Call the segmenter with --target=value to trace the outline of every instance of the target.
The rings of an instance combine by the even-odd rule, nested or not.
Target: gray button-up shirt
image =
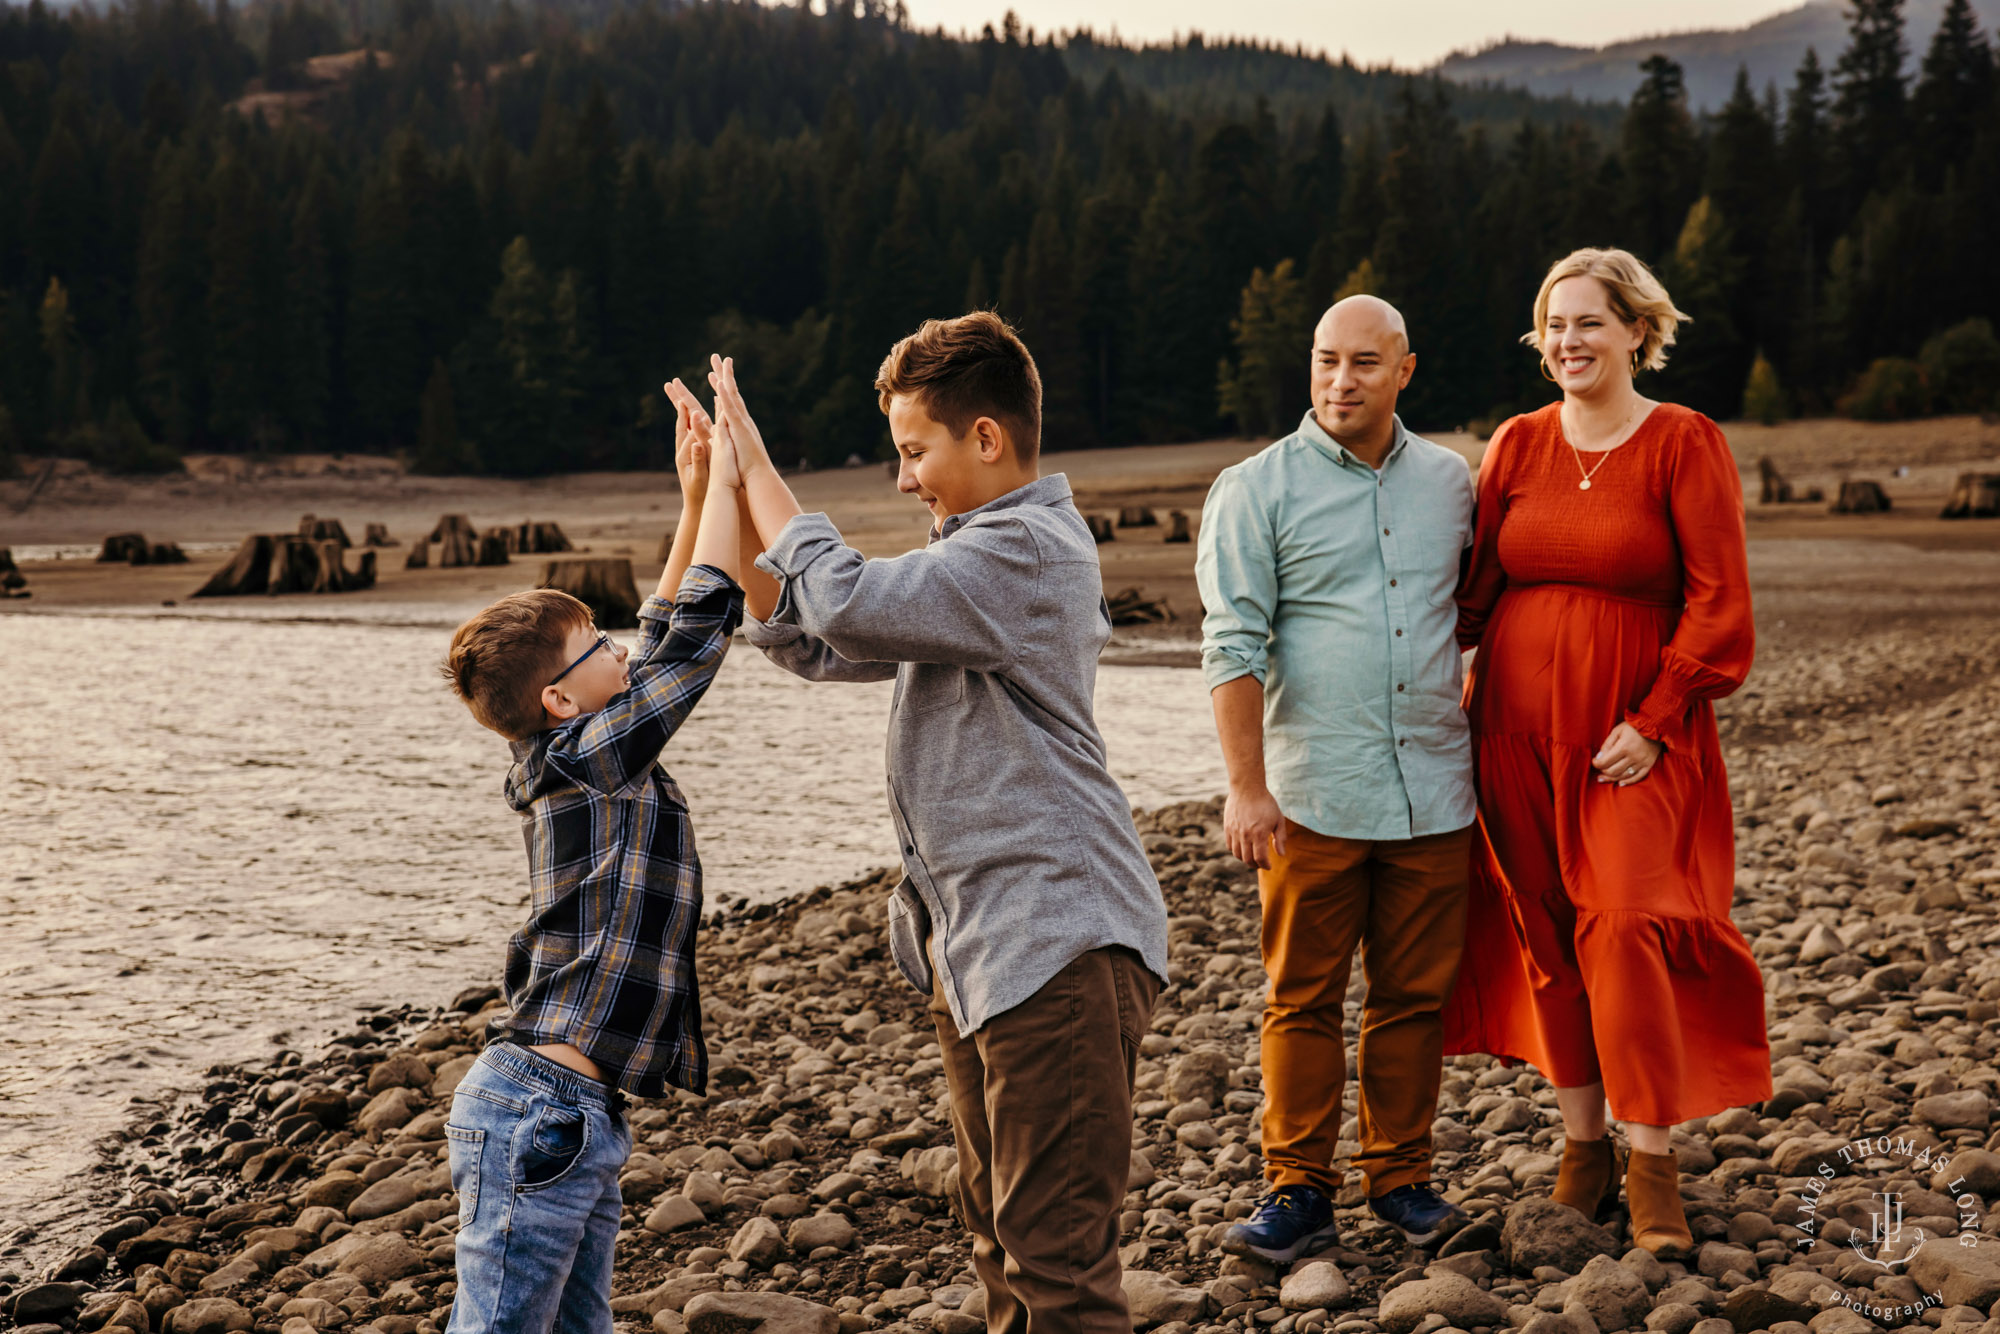
[[[1461,659],[1455,640],[1454,595],[1464,549],[1470,545],[1474,496],[1466,464],[1459,455],[1407,432],[1398,418],[1392,446],[1379,472],[1338,444],[1308,411],[1298,431],[1219,475],[1205,503],[1195,570],[1204,607],[1203,669],[1209,688],[1248,674],[1265,684],[1265,759],[1268,787],[1288,818],[1324,835],[1366,840],[1402,839],[1459,830],[1476,817],[1468,727],[1461,705]]]
[[[1167,960],[1165,906],[1093,718],[1096,658],[1111,634],[1096,546],[1062,475],[1039,479],[966,514],[948,517],[925,549],[874,561],[847,546],[823,513],[795,517],[757,563],[783,584],[770,622],[746,621],[746,636],[777,663],[807,680],[897,680],[887,736],[887,789],[907,876],[889,903],[891,950],[906,979],[927,995],[932,989],[931,960],[962,1036],[1028,999],[1081,953],[1104,946],[1130,947],[1164,982]]]

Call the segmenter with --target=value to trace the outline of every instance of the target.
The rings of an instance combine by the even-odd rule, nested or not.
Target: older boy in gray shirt
[[[1165,906],[1092,717],[1096,660],[1110,632],[1095,544],[1062,476],[1037,476],[1041,384],[1027,348],[995,314],[929,322],[891,351],[876,382],[900,458],[899,489],[924,501],[936,521],[926,549],[872,561],[845,544],[826,515],[804,515],[771,465],[725,362],[717,365],[717,447],[736,449],[752,519],[769,549],[757,564],[781,581],[776,611],[748,634],[776,662],[808,680],[897,680],[887,745],[889,795],[907,876],[889,902],[892,953],[907,979],[930,996],[951,1095],[963,1204],[993,1331],[1130,1333],[1117,1250],[1117,1217],[1130,1169],[1133,1064],[1167,965]]]

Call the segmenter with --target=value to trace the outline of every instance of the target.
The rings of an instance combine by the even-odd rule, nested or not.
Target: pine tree
[[[1910,155],[1905,151],[1907,125],[1903,0],[1850,0],[1849,42],[1836,67],[1834,82],[1836,91],[1832,115],[1838,167],[1849,212],[1871,191],[1893,185],[1905,175]]]
[[[1272,436],[1289,429],[1306,406],[1306,366],[1310,353],[1312,318],[1304,285],[1291,258],[1279,262],[1269,273],[1257,268],[1242,293],[1239,312],[1230,325],[1236,357],[1222,362],[1218,375],[1218,397],[1222,414],[1235,419],[1238,434],[1249,437]]]
[[[1769,359],[1760,351],[1755,358],[1744,390],[1741,416],[1769,427],[1790,417],[1790,408],[1775,368]]]
[[[1204,309],[1204,296],[1193,269],[1198,243],[1190,225],[1188,209],[1171,176],[1162,171],[1156,178],[1141,218],[1131,268],[1132,338],[1146,353],[1135,357],[1124,385],[1127,409],[1140,440],[1176,440],[1190,438],[1215,416],[1211,381],[1205,384],[1185,372],[1207,343],[1192,332]]]
[[[1082,342],[1078,332],[1077,282],[1073,256],[1061,218],[1053,205],[1044,205],[1031,228],[1023,265],[1024,304],[1020,329],[1037,363],[1043,386],[1043,442],[1047,448],[1075,448],[1094,443],[1091,419],[1087,406]]]
[[[39,318],[42,347],[50,368],[46,420],[50,436],[54,439],[91,421],[86,358],[71,307],[68,293],[59,279],[51,277],[41,304]]]
[[[330,425],[333,391],[334,310],[329,236],[335,205],[330,181],[324,168],[316,161],[293,212],[284,283],[283,354],[284,409],[294,438],[309,445],[322,442]]]
[[[1911,116],[1915,131],[1913,143],[1920,157],[1919,179],[1926,189],[1940,189],[1950,169],[1964,165],[1973,149],[1982,116],[1994,102],[1994,54],[1967,0],[1948,0],[1942,20],[1923,62],[1920,77],[1911,99]]]
[[[1682,68],[1670,58],[1656,54],[1640,64],[1645,78],[1629,105],[1622,131],[1623,165],[1628,182],[1626,208],[1633,243],[1627,247],[1649,262],[1658,263],[1671,252],[1683,218],[1694,199],[1698,150],[1692,121],[1687,110]]]
[[[207,344],[208,220],[198,152],[192,145],[179,150],[166,145],[156,160],[144,215],[136,298],[141,327],[141,381],[145,403],[170,445],[182,447],[192,444],[207,422]]]
[[[274,300],[280,275],[272,254],[275,224],[267,190],[239,155],[225,152],[211,177],[212,223],[208,238],[209,280],[206,305],[209,334],[209,426],[217,440],[231,445],[268,447],[276,435],[276,398],[281,389],[282,322]]]
[[[1682,329],[1667,369],[1663,390],[1679,402],[1715,417],[1726,416],[1739,406],[1750,363],[1730,308],[1730,295],[1740,280],[1740,265],[1731,250],[1729,224],[1713,200],[1703,196],[1690,209],[1665,274],[1677,304],[1692,317]]]
[[[419,432],[412,465],[416,472],[434,475],[464,474],[477,471],[477,455],[470,445],[460,437],[451,378],[442,358],[435,360],[421,399]]]
[[[380,171],[363,186],[356,218],[346,324],[346,361],[355,423],[364,439],[383,445],[407,439],[414,422],[426,349],[419,303],[423,276],[415,271],[411,249],[412,222],[393,175]]]
[[[25,211],[25,239],[27,251],[41,274],[61,275],[72,289],[88,281],[99,270],[91,261],[94,242],[102,233],[101,211],[87,156],[81,138],[65,116],[58,120],[45,140],[31,176]]]

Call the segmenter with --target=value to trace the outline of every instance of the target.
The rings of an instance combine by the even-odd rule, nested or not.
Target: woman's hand
[[[694,395],[678,378],[663,387],[676,409],[675,457],[677,474],[687,506],[698,508],[704,498],[709,480],[712,445],[712,421]]]
[[[1627,723],[1620,723],[1611,732],[1591,763],[1598,771],[1598,783],[1614,782],[1622,787],[1644,780],[1665,750],[1662,744],[1648,739]]]

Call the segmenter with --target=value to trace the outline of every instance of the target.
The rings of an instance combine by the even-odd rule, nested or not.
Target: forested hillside
[[[660,381],[716,349],[736,355],[776,448],[827,462],[879,449],[885,433],[869,387],[883,351],[922,318],[991,303],[1022,326],[1043,367],[1050,448],[1281,430],[1303,407],[1304,346],[1312,317],[1337,290],[1377,290],[1407,310],[1422,363],[1405,410],[1413,426],[1452,426],[1542,400],[1533,357],[1516,345],[1540,271],[1572,245],[1625,244],[1658,265],[1697,322],[1658,389],[1722,416],[1738,412],[1759,350],[1757,410],[1919,411],[1978,400],[1992,336],[1962,322],[2000,306],[1990,219],[2000,215],[2000,124],[1989,45],[1960,0],[1914,78],[1903,70],[1898,0],[1860,0],[1849,48],[1803,68],[1776,106],[1746,87],[1711,121],[1690,116],[1672,63],[1651,61],[1639,94],[1618,116],[1324,65],[1324,92],[1297,58],[1246,45],[1136,51],[1002,30],[970,42],[915,31],[879,7],[822,15],[743,2],[621,6],[574,15],[299,1],[245,12],[183,0],[142,0],[98,14],[13,6],[0,13],[0,448],[87,456],[116,467],[170,466],[175,449],[412,449],[421,467],[519,472],[661,462],[668,444]]]

